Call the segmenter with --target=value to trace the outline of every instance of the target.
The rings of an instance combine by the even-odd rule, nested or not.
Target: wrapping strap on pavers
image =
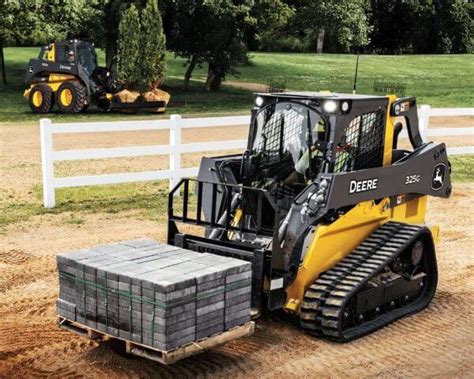
[[[105,315],[106,327],[108,327],[108,289],[106,285],[105,287]],[[107,275],[107,272],[105,272],[105,282],[106,284],[108,279]],[[97,286],[96,290],[100,287],[98,286]]]
[[[84,311],[84,319],[88,318],[87,317],[86,299],[86,285],[87,284],[83,283],[83,293]],[[83,270],[83,277],[85,281],[85,266],[82,266]]]
[[[131,279],[132,278],[128,277],[129,281],[129,319],[129,326],[130,324],[129,330],[130,336],[132,333],[132,286]]]
[[[151,333],[151,346],[154,346],[154,333],[155,327],[154,329],[155,323],[155,309],[153,306],[152,316]]]

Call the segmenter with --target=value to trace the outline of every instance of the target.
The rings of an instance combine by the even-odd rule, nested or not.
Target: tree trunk
[[[187,89],[189,87],[189,83],[191,78],[192,73],[196,65],[197,61],[196,55],[193,55],[185,74],[184,79],[184,87]]]
[[[217,72],[213,70],[209,70],[208,77],[206,83],[208,92],[209,91],[213,91],[211,92],[217,91],[222,83],[223,79],[222,75]]]
[[[108,36],[106,40],[105,52],[106,56],[106,66],[109,70],[113,62],[113,60],[116,54],[117,47],[116,38],[115,39],[111,36]]]
[[[5,67],[5,63],[3,45],[3,41],[4,40],[0,39],[0,62],[2,69],[2,81],[5,86],[7,86],[6,72]]]
[[[323,51],[324,38],[325,34],[325,30],[326,29],[323,28],[319,29],[317,40],[317,53],[321,54]]]

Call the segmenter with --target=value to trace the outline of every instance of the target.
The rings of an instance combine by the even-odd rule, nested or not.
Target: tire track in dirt
[[[0,274],[0,293],[4,292],[13,287],[29,283],[33,280],[42,278],[50,275],[54,275],[55,271],[55,265],[53,257],[49,257],[41,256],[42,257],[33,256],[20,250],[10,250],[8,251],[0,251],[0,264],[2,276]]]

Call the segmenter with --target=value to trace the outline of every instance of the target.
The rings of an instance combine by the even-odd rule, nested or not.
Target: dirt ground
[[[440,279],[437,293],[431,306],[420,314],[399,321],[371,335],[344,345],[332,343],[309,336],[280,315],[266,315],[257,322],[256,333],[252,336],[235,341],[167,367],[142,359],[129,360],[116,355],[107,344],[97,344],[58,329],[55,323],[54,303],[58,293],[58,285],[55,256],[58,252],[144,236],[164,241],[167,226],[145,220],[135,219],[124,213],[84,213],[84,224],[74,225],[62,222],[64,214],[35,216],[24,222],[7,226],[6,233],[0,236],[0,378],[23,377],[105,377],[113,378],[172,377],[403,377],[474,377],[474,361],[471,356],[474,346],[474,234],[474,183],[455,185],[453,196],[448,200],[430,199],[427,220],[441,225],[441,240],[437,249]],[[41,183],[37,126],[23,126],[17,129],[0,125],[3,140],[1,197],[15,196],[24,201],[32,200],[31,186]],[[77,171],[119,169],[123,162],[95,166],[85,162]],[[127,137],[127,143],[150,144],[149,135],[137,133]],[[126,166],[141,169],[158,161],[126,161]],[[210,130],[205,137],[220,140],[228,131]],[[246,138],[246,128],[237,128],[230,138]],[[91,137],[83,136],[80,146],[91,146]],[[59,148],[69,148],[72,142],[57,140]],[[119,141],[109,137],[102,145],[107,146]],[[187,135],[189,142],[197,140],[198,135]],[[189,164],[195,164],[196,157],[190,157]]]

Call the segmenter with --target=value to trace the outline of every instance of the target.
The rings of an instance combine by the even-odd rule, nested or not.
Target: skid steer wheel
[[[57,102],[59,110],[64,113],[78,113],[82,111],[88,103],[86,89],[84,85],[77,81],[65,81],[59,88],[57,92]]]
[[[53,104],[53,94],[51,88],[46,84],[38,84],[33,87],[30,92],[29,99],[29,104],[31,109],[33,113],[42,114],[48,113],[51,111]]]

